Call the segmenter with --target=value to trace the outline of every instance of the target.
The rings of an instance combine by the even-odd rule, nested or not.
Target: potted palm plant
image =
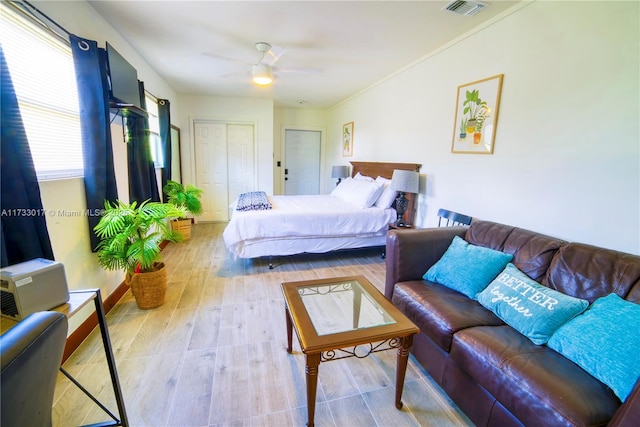
[[[202,213],[202,207],[201,198],[203,190],[190,184],[184,185],[175,181],[169,180],[163,189],[164,193],[168,196],[168,203],[184,208],[186,212],[194,216]],[[191,227],[192,219],[185,216],[172,220],[172,228],[177,231],[183,234],[185,240],[189,240],[191,233]]]
[[[114,203],[105,202],[105,212],[94,229],[101,240],[97,248],[98,260],[101,266],[109,270],[124,270],[138,308],[143,309],[155,308],[163,304],[167,288],[166,269],[161,260],[161,251],[160,244],[165,240],[175,242],[182,241],[182,235],[172,230],[168,223],[168,219],[185,216],[185,209],[172,204],[144,201],[138,205],[134,200],[130,205],[118,200]]]

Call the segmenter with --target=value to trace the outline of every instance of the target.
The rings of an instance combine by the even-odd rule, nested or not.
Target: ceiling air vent
[[[458,0],[452,0],[443,10],[466,16],[471,16],[476,14],[485,8],[489,6],[488,4],[474,1]]]

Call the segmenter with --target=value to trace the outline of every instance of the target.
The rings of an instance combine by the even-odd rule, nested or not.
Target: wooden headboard
[[[422,164],[410,163],[398,163],[376,162],[365,162],[351,161],[352,167],[352,176],[355,176],[358,172],[363,175],[372,177],[374,179],[379,176],[386,178],[391,179],[395,169],[406,170],[419,172]],[[413,221],[415,213],[415,199],[417,195],[408,193],[406,197],[409,201],[407,210],[403,216],[403,219],[409,224],[413,225]]]

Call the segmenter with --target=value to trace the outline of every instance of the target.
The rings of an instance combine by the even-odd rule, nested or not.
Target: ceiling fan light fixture
[[[257,64],[252,66],[252,81],[256,84],[261,86],[265,86],[270,85],[273,81],[273,75],[272,70],[270,66],[265,64]]]

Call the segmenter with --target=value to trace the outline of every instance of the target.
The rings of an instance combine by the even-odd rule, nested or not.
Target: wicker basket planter
[[[155,308],[164,304],[167,287],[167,282],[166,269],[164,263],[157,263],[155,271],[142,273],[134,273],[129,280],[130,287],[138,308],[144,310]]]
[[[180,233],[184,236],[184,241],[190,240],[191,230],[191,219],[189,218],[187,219],[179,219],[171,221],[172,230],[176,231]]]
[[[168,196],[168,203],[184,209],[191,215],[196,216],[202,213],[203,209],[201,199],[204,190],[189,184],[184,185],[179,182],[169,180],[163,188],[163,192]],[[185,219],[183,216],[172,222],[172,229],[184,235],[184,241],[190,240],[192,219],[191,218]]]
[[[144,310],[158,307],[164,303],[167,286],[167,276],[161,253],[163,241],[175,242],[181,240],[179,233],[172,231],[170,225],[171,219],[185,217],[187,213],[185,208],[166,203],[152,202],[147,200],[139,204],[135,201],[128,203],[118,200],[114,202],[106,201],[104,214],[94,229],[100,241],[97,247],[99,264],[107,270],[125,270],[125,280],[130,286],[138,307]]]

